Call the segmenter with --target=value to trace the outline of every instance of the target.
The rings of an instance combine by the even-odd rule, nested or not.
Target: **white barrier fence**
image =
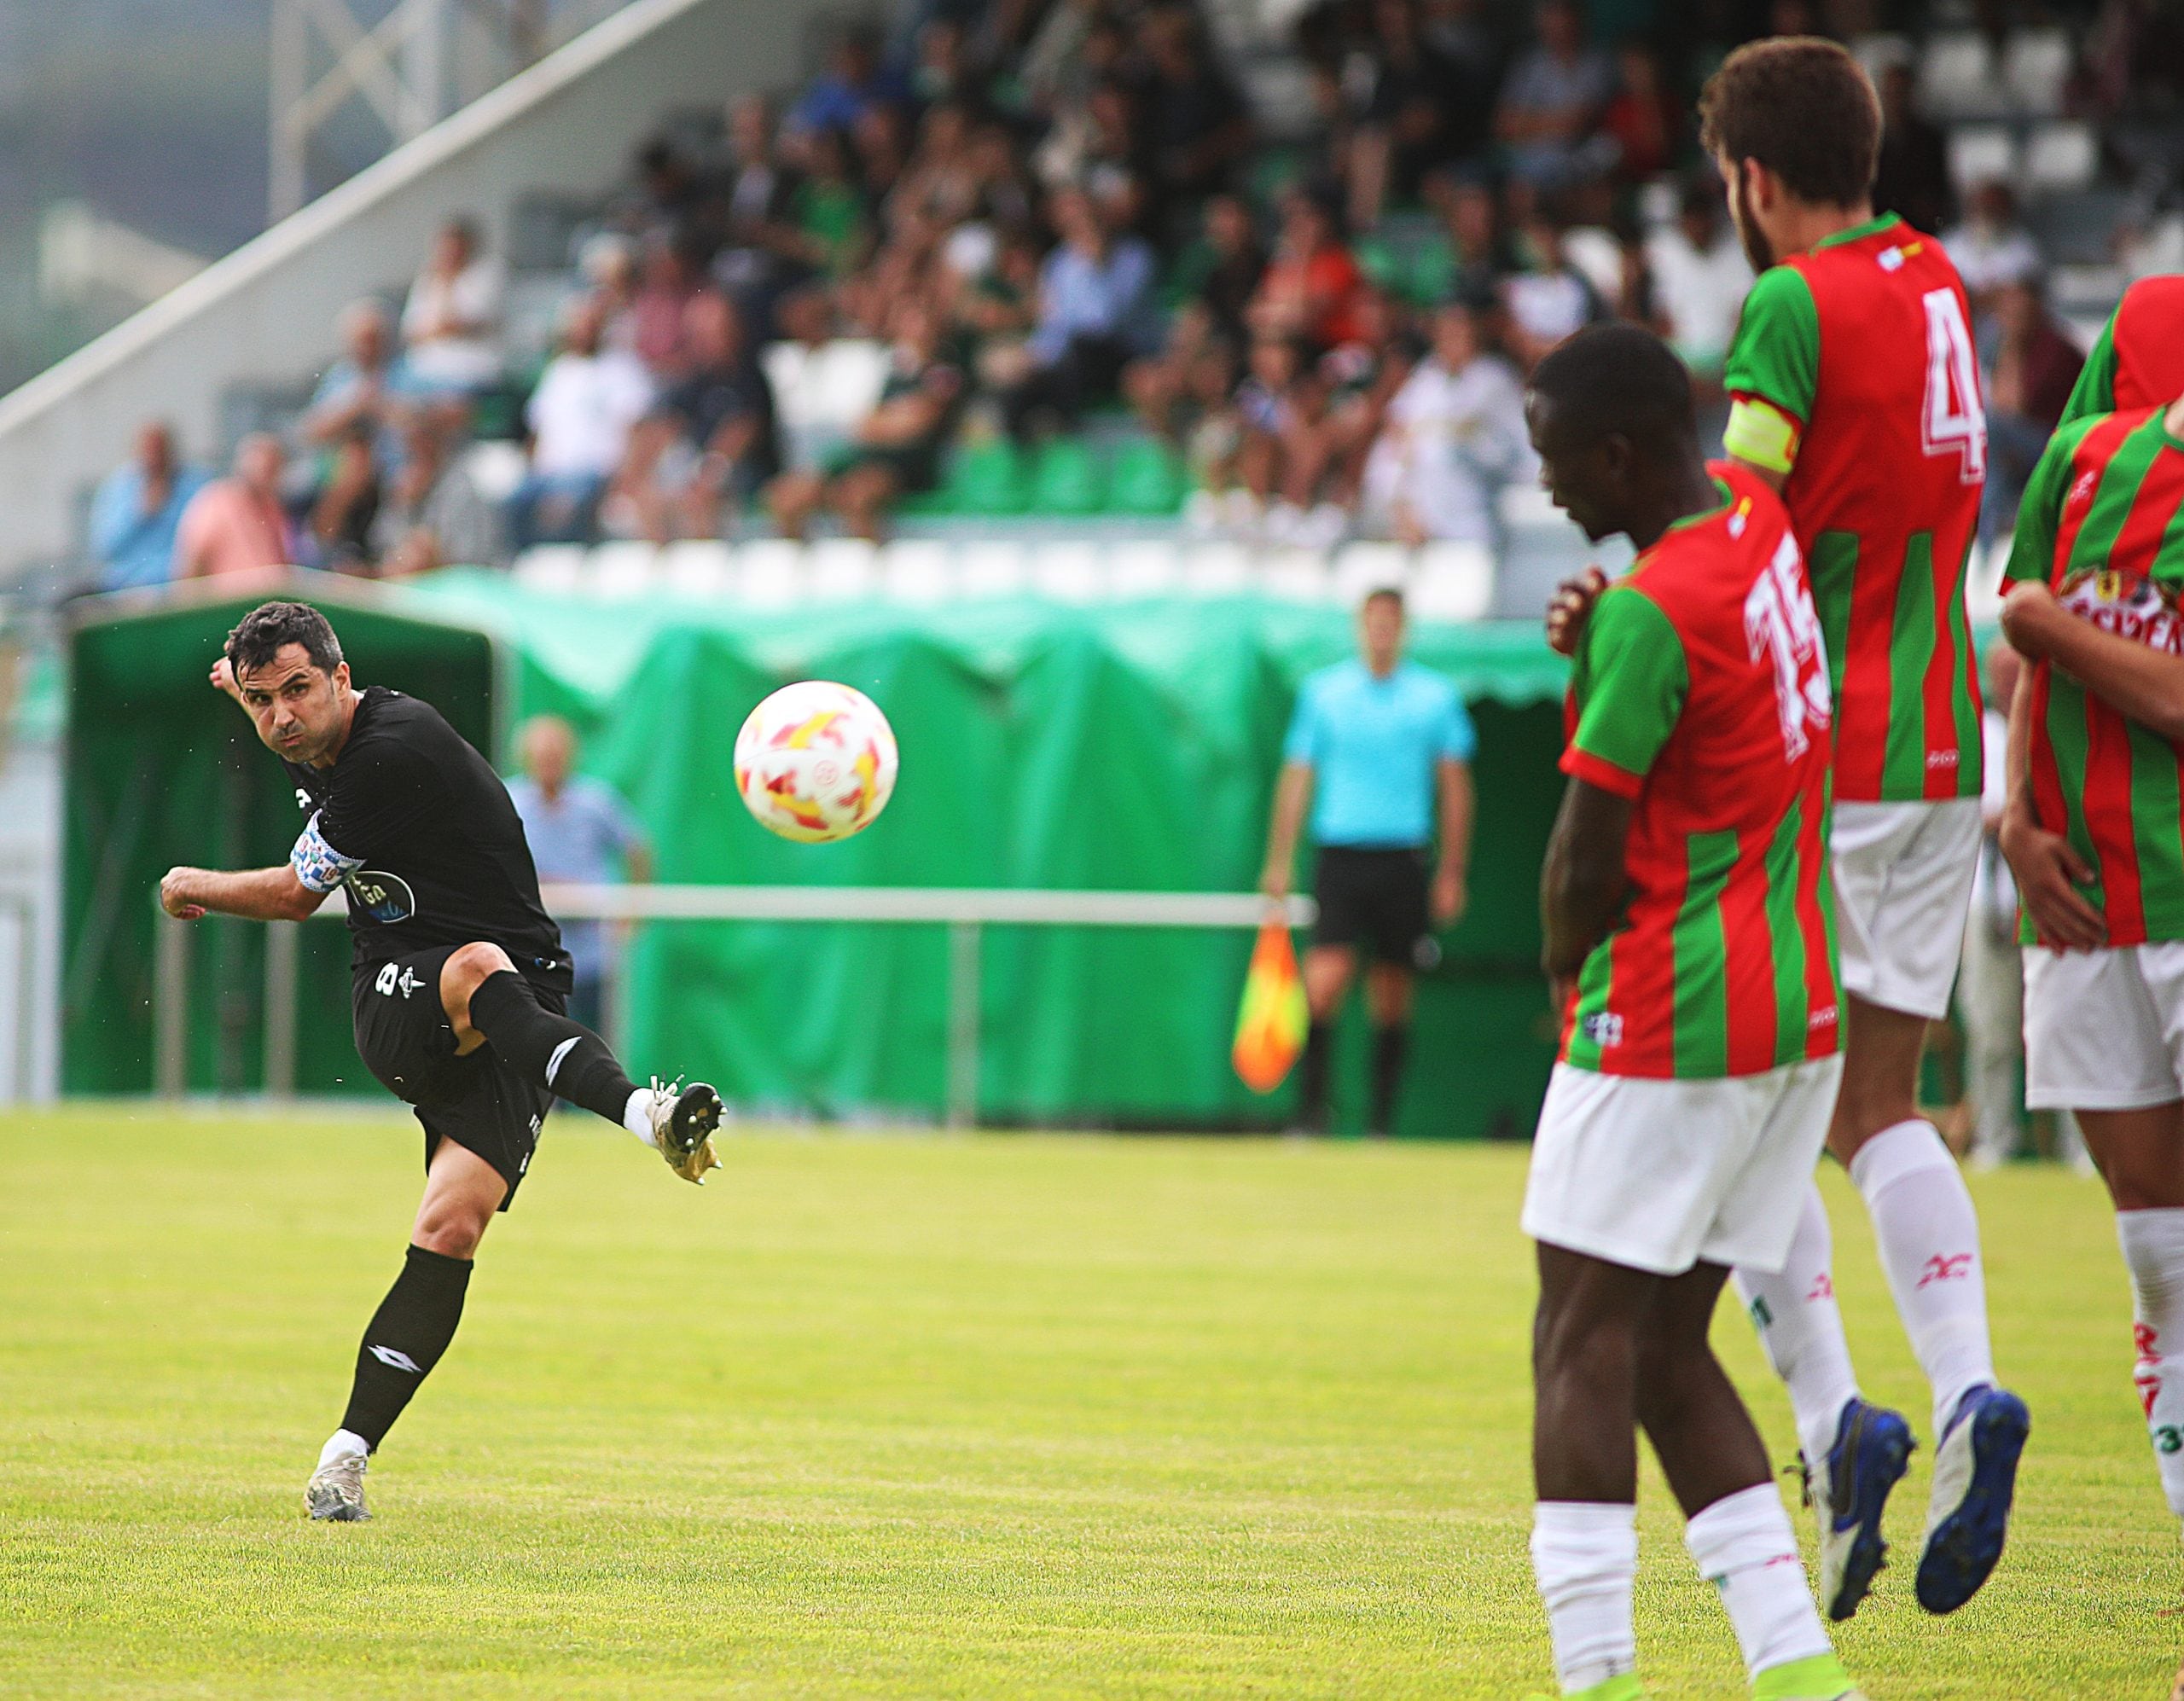
[[[1316,914],[1311,898],[1294,895],[1277,907],[1259,894],[991,889],[658,885],[578,885],[546,884],[541,890],[546,907],[558,920],[662,924],[701,921],[816,922],[945,926],[950,940],[947,1005],[946,1114],[949,1126],[968,1127],[977,1123],[980,1051],[980,979],[984,929],[991,926],[1070,926],[1250,931],[1278,916],[1293,928],[1310,926]],[[162,1097],[180,1097],[187,1091],[191,924],[163,917],[158,941],[154,993],[155,1085]],[[269,923],[264,966],[264,1079],[268,1095],[288,1097],[294,1091],[300,923]],[[340,918],[346,911],[338,891],[313,919]]]

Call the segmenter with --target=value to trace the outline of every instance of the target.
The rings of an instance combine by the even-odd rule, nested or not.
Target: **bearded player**
[[[2012,704],[2008,798],[2001,838],[2031,926],[2025,959],[2028,1105],[2077,1112],[2088,1146],[2111,1192],[2134,1298],[2136,1383],[2168,1504],[2184,1518],[2184,851],[2177,803],[2184,785],[2184,629],[2176,602],[2184,585],[2184,401],[2086,418],[2059,429],[2027,485],[2007,573],[2002,620],[2010,643],[2034,664]]]
[[[1592,1701],[1635,1701],[1635,1430],[1644,1428],[1687,1518],[1687,1548],[1729,1614],[1756,1695],[1766,1701],[1833,1701],[1856,1694],[1821,1622],[1763,1443],[1709,1344],[1709,1325],[1731,1265],[1771,1270],[1786,1256],[1827,1131],[1841,1066],[1826,842],[1830,695],[1818,618],[1781,501],[1747,469],[1702,463],[1687,372],[1653,334],[1626,324],[1579,334],[1540,363],[1527,399],[1528,422],[1554,498],[1593,539],[1625,532],[1640,552],[1626,579],[1603,595],[1577,647],[1564,769],[1569,778],[1541,879],[1545,965],[1565,1016],[1563,1043],[1536,1135],[1522,1225],[1538,1244],[1533,1557],[1563,1693]]]
[[[212,682],[238,702],[287,769],[308,820],[287,864],[245,873],[173,868],[160,884],[166,912],[185,920],[213,912],[264,920],[302,920],[342,887],[352,940],[352,1007],[357,1053],[381,1084],[412,1106],[424,1129],[427,1180],[403,1268],[364,1332],[346,1410],[305,1490],[311,1518],[355,1522],[367,1518],[362,1485],[368,1459],[452,1341],[479,1245],[495,1213],[508,1209],[534,1153],[543,1118],[557,1094],[622,1126],[659,1151],[676,1174],[695,1183],[716,1164],[710,1137],[723,1112],[712,1087],[636,1087],[603,1041],[565,1016],[572,965],[544,909],[519,816],[494,769],[426,703],[379,686],[357,691],[331,626],[315,608],[277,601],[256,608],[230,634]]]
[[[2029,1420],[2023,1402],[1999,1386],[1991,1360],[1978,1218],[1956,1164],[1916,1100],[1927,1023],[1947,1014],[1980,841],[1981,711],[1965,597],[1965,568],[1984,484],[1986,436],[1966,299],[1940,243],[1869,205],[1880,120],[1872,86],[1848,53],[1827,41],[1785,37],[1734,52],[1701,94],[1702,136],[1723,177],[1736,225],[1758,276],[1745,305],[1723,379],[1734,402],[1725,443],[1732,457],[1782,495],[1807,563],[1826,637],[1837,705],[1831,845],[1845,1007],[1844,1080],[1827,1141],[1866,1201],[1896,1304],[1931,1386],[1937,1459],[1915,1594],[1930,1612],[1953,1611],[1980,1588],[2000,1558]],[[1862,1398],[1834,1297],[1830,1228],[1815,1185],[1780,1272],[1740,1271],[1738,1285],[1791,1396],[1820,1531],[1822,1602],[1834,1619],[1853,1613],[1883,1562],[1882,1511],[1914,1445],[1907,1420]],[[1598,592],[1596,576],[1569,589],[1559,612],[1565,631]]]

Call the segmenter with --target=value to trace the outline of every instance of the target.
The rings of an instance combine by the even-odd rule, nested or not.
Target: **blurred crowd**
[[[1498,490],[1533,473],[1520,412],[1524,373],[1564,336],[1604,316],[1644,321],[1667,336],[1713,393],[1751,273],[1689,116],[1697,86],[1728,49],[1752,33],[1871,34],[1878,3],[1543,0],[1526,14],[1473,0],[1318,0],[1294,26],[1311,122],[1273,139],[1189,0],[931,0],[895,31],[845,27],[804,88],[734,103],[713,142],[663,135],[637,152],[625,189],[574,240],[567,291],[543,363],[511,353],[503,270],[468,220],[449,223],[399,306],[359,301],[337,328],[340,352],[292,432],[245,438],[226,476],[207,479],[154,424],[95,501],[91,548],[111,585],[234,571],[282,560],[376,576],[498,560],[535,543],[840,531],[877,537],[905,501],[932,490],[963,444],[1040,446],[1087,431],[1158,446],[1193,532],[1324,545],[1352,536],[1493,542]],[[1998,526],[2068,391],[2078,351],[2046,303],[2044,258],[2001,180],[1960,198],[1942,132],[1920,113],[1913,61],[1876,60],[1885,124],[1878,200],[1944,238],[1973,293],[1994,415]],[[2071,98],[2114,106],[2138,97],[2158,9],[2117,3],[2086,40]],[[520,461],[473,453],[482,415],[501,410],[517,428]],[[868,352],[863,385],[837,383],[845,347]]]

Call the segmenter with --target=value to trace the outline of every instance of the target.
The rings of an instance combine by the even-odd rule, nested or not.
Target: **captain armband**
[[[1786,475],[1793,467],[1800,444],[1800,427],[1791,416],[1763,401],[1740,397],[1732,405],[1723,440],[1727,453],[1756,466]]]
[[[301,884],[310,890],[322,894],[332,891],[351,873],[363,866],[363,859],[343,856],[329,845],[321,832],[319,814],[315,812],[291,851],[290,864]]]

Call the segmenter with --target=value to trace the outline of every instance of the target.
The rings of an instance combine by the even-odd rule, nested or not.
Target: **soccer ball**
[[[898,764],[897,740],[885,716],[871,700],[851,687],[826,681],[807,681],[779,688],[760,702],[746,720],[735,743],[734,764],[738,791],[752,816],[768,830],[793,841],[812,843],[844,839],[869,825],[884,810],[894,787]]]

